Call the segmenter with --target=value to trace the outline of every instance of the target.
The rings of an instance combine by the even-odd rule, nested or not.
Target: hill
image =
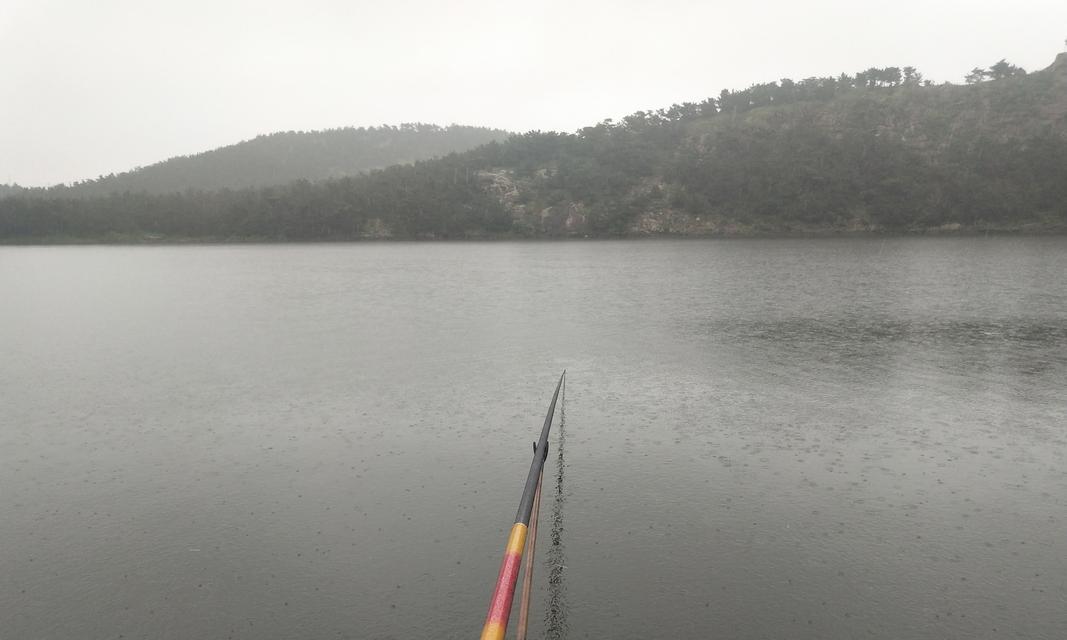
[[[972,73],[967,85],[930,85],[913,67],[870,69],[852,75],[771,82],[652,112],[638,112],[617,122],[606,121],[571,134],[532,132],[445,157],[314,184],[304,181],[269,188],[154,196],[127,194],[92,199],[10,197],[0,200],[0,236],[11,242],[53,238],[138,239],[323,239],[669,234],[742,234],[965,231],[1067,231],[1067,54],[1061,54],[1050,68],[1028,74],[1004,61]]]
[[[396,164],[405,164],[470,149],[491,141],[503,141],[509,134],[505,130],[455,125],[445,127],[429,124],[414,123],[397,126],[342,128],[308,132],[298,131],[278,132],[193,155],[175,157],[152,165],[77,183],[45,189],[22,189],[0,184],[0,196],[23,192],[27,194],[60,197],[98,196],[127,191],[160,194],[190,190],[201,191],[255,187],[284,184],[300,179],[315,181],[354,175]]]

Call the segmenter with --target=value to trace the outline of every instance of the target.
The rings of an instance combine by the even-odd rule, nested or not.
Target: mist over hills
[[[97,196],[126,191],[159,194],[190,190],[204,191],[278,185],[301,179],[313,181],[354,175],[395,164],[405,164],[467,150],[492,141],[503,141],[510,133],[499,129],[458,125],[442,126],[420,123],[407,123],[397,126],[351,127],[312,131],[288,131],[261,135],[249,140],[188,156],[180,156],[125,172],[77,182],[69,186],[23,189],[8,185],[0,185],[0,195],[19,193],[61,197]]]
[[[343,240],[373,238],[438,238],[639,235],[645,234],[728,235],[796,233],[972,231],[1067,231],[1067,54],[1060,54],[1049,68],[1029,74],[1005,61],[972,71],[965,85],[931,85],[912,67],[872,69],[834,77],[780,80],[654,111],[639,111],[617,122],[605,121],[572,134],[534,131],[442,157],[314,183],[304,180],[269,187],[154,195],[132,191],[91,198],[17,196],[0,199],[0,237],[9,242],[63,240],[163,241],[170,240]]]

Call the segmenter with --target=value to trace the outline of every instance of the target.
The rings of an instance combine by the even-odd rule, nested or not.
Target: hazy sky
[[[1030,70],[1048,66],[1067,38],[1067,0],[1009,2],[913,0],[893,2],[779,0],[715,2],[660,0],[654,2],[596,1],[306,0],[298,1],[0,0],[0,182],[34,186],[97,176],[208,149],[278,130],[303,130],[412,121],[486,125],[514,130],[553,129],[570,131],[606,118],[715,95],[723,88],[743,88],[755,82],[852,72],[872,66],[915,65],[932,80],[959,82],[968,70],[1005,58]]]

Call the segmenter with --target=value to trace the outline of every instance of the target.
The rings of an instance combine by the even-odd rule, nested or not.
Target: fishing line
[[[564,382],[560,407],[560,416],[558,429],[559,437],[556,452],[556,482],[552,513],[552,525],[550,535],[551,544],[546,555],[546,562],[548,570],[548,595],[545,618],[545,638],[549,640],[562,640],[566,638],[568,630],[567,619],[568,610],[564,577],[565,568],[565,547],[562,540],[563,527],[563,508],[565,500],[564,485],[566,425],[565,412],[566,382]]]

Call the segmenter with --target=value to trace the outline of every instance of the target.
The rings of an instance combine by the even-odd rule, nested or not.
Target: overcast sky
[[[93,177],[236,142],[262,133],[417,121],[485,125],[520,131],[534,129],[571,131],[607,118],[717,94],[723,88],[740,89],[756,82],[851,72],[872,66],[916,66],[932,80],[959,82],[968,70],[1005,58],[1032,71],[1049,65],[1067,37],[1067,0],[1035,0],[1015,2],[904,0],[897,2],[764,0],[760,2],[545,0],[534,2],[426,0],[179,1],[127,0],[0,0],[0,182],[36,186]]]

